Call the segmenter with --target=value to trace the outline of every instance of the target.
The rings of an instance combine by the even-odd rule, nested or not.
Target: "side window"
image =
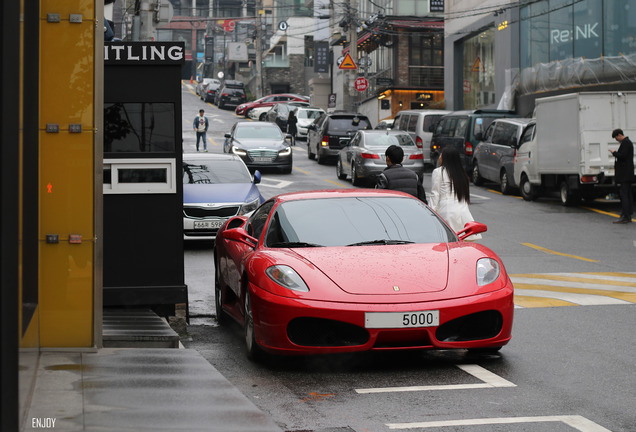
[[[457,122],[455,130],[453,136],[458,137],[463,137],[465,136],[468,123],[468,119],[466,118],[459,118]]]
[[[486,132],[483,138],[483,141],[488,142],[492,142],[493,140],[493,136],[494,130],[496,126],[496,123],[494,123],[489,126],[489,127],[486,131]]]
[[[401,130],[405,130],[406,132],[407,128],[409,119],[409,116],[407,115],[404,115],[400,116],[398,129]]]
[[[412,115],[411,114],[409,121],[407,130],[410,132],[416,132],[416,128],[418,119],[418,115],[416,114]]]
[[[441,135],[441,136],[450,137],[454,136],[454,133],[455,127],[457,123],[457,118],[448,118],[442,122]]]
[[[520,137],[519,145],[523,144],[523,143],[531,141],[534,134],[535,129],[535,125],[533,124],[528,127],[524,132],[521,138]]]
[[[247,226],[247,230],[248,234],[258,239],[261,235],[268,217],[274,205],[274,200],[262,204],[253,214],[248,221]]]
[[[512,124],[504,122],[497,122],[496,124],[495,131],[493,137],[493,143],[506,146],[510,145],[510,141],[513,136],[516,136],[517,127]]]

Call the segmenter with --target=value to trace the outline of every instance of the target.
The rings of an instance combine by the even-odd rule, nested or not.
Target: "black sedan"
[[[262,168],[279,168],[285,173],[291,173],[292,169],[292,151],[288,139],[289,137],[283,134],[278,126],[272,123],[240,121],[234,124],[230,132],[225,134],[226,141],[223,149],[242,158],[245,163],[250,169]]]

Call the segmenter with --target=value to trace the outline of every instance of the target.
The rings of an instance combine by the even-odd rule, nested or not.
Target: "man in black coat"
[[[376,183],[376,188],[381,189],[388,189],[400,191],[408,193],[427,203],[426,196],[421,180],[415,172],[406,168],[401,165],[404,157],[404,151],[399,145],[390,145],[385,152],[387,167],[382,173],[377,176]]]
[[[633,163],[634,151],[633,144],[629,138],[624,135],[622,129],[615,129],[612,133],[612,137],[620,143],[619,150],[609,152],[616,158],[615,163],[615,182],[619,187],[619,194],[621,202],[622,212],[621,217],[612,223],[624,224],[632,222],[633,206],[633,201],[632,184],[634,181],[634,161]]]

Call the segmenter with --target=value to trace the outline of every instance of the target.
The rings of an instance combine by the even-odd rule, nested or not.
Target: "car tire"
[[[571,190],[566,180],[561,182],[559,190],[560,199],[563,206],[569,206],[576,205],[580,200],[580,195],[576,192]]]
[[[511,193],[512,191],[512,187],[509,180],[510,178],[506,170],[505,169],[501,171],[500,178],[500,190],[502,194],[507,195]]]
[[[313,160],[314,160],[316,156],[314,152],[313,154],[311,151],[311,145],[308,141],[307,145],[308,159]]]
[[[475,161],[473,165],[473,168],[471,174],[471,179],[474,185],[478,186],[482,185],[484,182],[483,176],[482,178],[479,171],[478,163]]]
[[[519,187],[522,198],[527,201],[533,201],[537,199],[538,195],[537,191],[536,186],[532,185],[529,180],[526,174],[522,174]]]
[[[342,165],[340,157],[337,162],[336,171],[336,172],[338,179],[342,180],[346,180],[347,176],[347,174],[343,172]]]
[[[316,156],[318,164],[322,164],[321,165],[325,164],[326,158],[323,154],[323,152],[322,154],[318,148],[317,152],[317,156]]]
[[[358,178],[357,175],[357,171],[355,167],[355,163],[352,163],[351,176],[352,185],[357,187],[361,187],[363,182],[362,183],[362,179]]]
[[[259,121],[264,121],[266,120],[266,116],[265,113],[261,113],[259,117]]]
[[[244,304],[245,321],[244,324],[244,334],[246,346],[246,353],[249,360],[257,361],[261,359],[264,354],[258,345],[255,338],[254,327],[253,312],[251,304],[251,300],[249,290],[246,283],[245,299]]]
[[[218,261],[215,260],[215,305],[216,319],[218,324],[220,325],[226,322],[226,317],[222,306],[223,302],[222,293],[220,274],[218,267]]]

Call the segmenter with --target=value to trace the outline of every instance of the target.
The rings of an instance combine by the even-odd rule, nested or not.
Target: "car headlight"
[[[491,258],[482,258],[477,261],[476,271],[477,285],[482,286],[487,285],[495,281],[499,277],[500,273],[500,267],[499,263],[495,260]]]
[[[248,203],[246,203],[242,205],[240,210],[239,215],[244,215],[253,211],[257,208],[260,202],[259,198],[256,199]]]
[[[246,156],[247,154],[248,153],[244,150],[242,150],[234,146],[232,146],[232,150],[231,148],[232,153],[237,155],[240,156]]]
[[[292,151],[291,148],[292,147],[286,147],[286,148],[280,151],[279,152],[279,156],[285,156],[290,155]]]
[[[291,267],[284,265],[275,265],[266,269],[265,273],[276,283],[283,287],[294,291],[307,292],[309,291],[309,289],[303,280]]]

